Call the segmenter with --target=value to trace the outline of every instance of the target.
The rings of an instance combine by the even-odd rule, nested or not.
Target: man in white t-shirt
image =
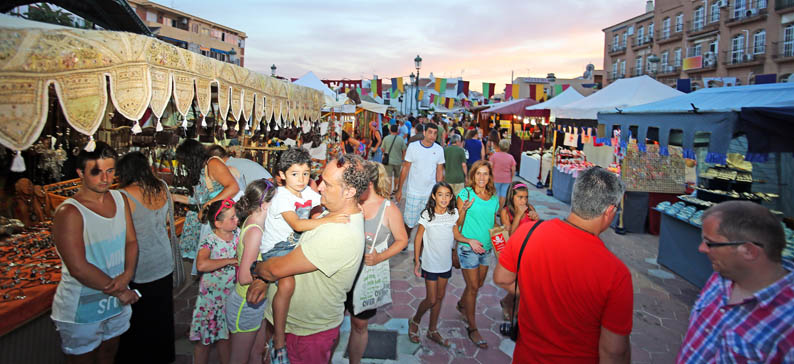
[[[445,163],[443,147],[435,143],[437,137],[438,129],[435,124],[429,123],[425,127],[423,138],[420,142],[409,144],[401,170],[396,200],[401,201],[404,183],[408,180],[408,185],[405,192],[406,200],[403,216],[406,229],[409,233],[416,225],[422,210],[425,206],[435,184],[443,180],[443,164]]]

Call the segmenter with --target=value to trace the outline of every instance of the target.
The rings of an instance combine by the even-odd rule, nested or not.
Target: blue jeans
[[[461,269],[473,269],[477,268],[481,265],[486,266],[490,266],[490,259],[492,250],[487,250],[482,254],[475,253],[472,249],[468,244],[459,243],[457,246],[457,253],[460,261]]]
[[[510,184],[511,183],[495,183],[494,185],[499,197],[501,197],[505,198],[507,194]]]
[[[382,151],[379,147],[374,153],[371,153],[370,161],[376,162],[379,163],[382,161]]]

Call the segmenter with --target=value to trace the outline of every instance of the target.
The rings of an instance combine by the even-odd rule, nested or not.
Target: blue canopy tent
[[[708,132],[708,151],[705,158],[705,163],[726,164],[728,152],[739,152],[745,155],[745,160],[753,163],[754,170],[769,170],[767,185],[753,185],[753,190],[778,193],[780,197],[772,207],[781,211],[788,216],[794,216],[794,192],[790,186],[793,179],[794,163],[792,158],[794,131],[794,83],[768,84],[702,89],[692,93],[612,112],[599,112],[598,122],[605,125],[606,131],[618,126],[623,130],[630,130],[635,128],[639,149],[644,150],[646,137],[650,128],[658,129],[658,141],[660,145],[660,154],[666,154],[672,130],[680,130],[682,134],[682,145],[685,157],[695,159],[695,136],[702,137]],[[627,131],[621,134],[620,144],[625,146],[630,135]],[[743,135],[747,138],[735,139],[735,135]],[[598,141],[608,143],[608,138]]]

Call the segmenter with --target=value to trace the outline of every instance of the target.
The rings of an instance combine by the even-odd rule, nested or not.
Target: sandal
[[[446,348],[450,348],[450,344],[449,341],[443,338],[437,330],[428,330],[427,337],[429,339]]]
[[[269,345],[272,349],[270,356],[270,364],[291,364],[288,357],[286,345],[284,347],[276,349],[272,340],[271,340]]]
[[[461,301],[458,301],[456,305],[456,308],[458,311],[462,316],[463,321],[466,323],[468,323],[467,317],[466,314],[465,309],[462,304]]]
[[[409,327],[408,331],[409,339],[412,343],[419,343],[420,341],[420,335],[419,331],[420,331],[419,323],[418,323],[413,319],[415,318],[411,318],[410,320],[409,318]],[[416,329],[415,331],[411,329],[412,325],[417,328]]]
[[[467,330],[469,339],[477,346],[482,349],[486,349],[488,348],[488,344],[485,340],[481,338],[479,341],[475,341],[472,336],[473,332],[478,332],[478,329],[469,327]]]

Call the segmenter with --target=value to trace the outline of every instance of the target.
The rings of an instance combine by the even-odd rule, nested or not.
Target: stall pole
[[[549,185],[549,186],[546,193],[548,196],[553,196],[553,192],[552,190],[553,184],[553,171],[555,167],[556,161],[556,146],[557,134],[557,130],[555,127],[554,132],[553,142],[552,149],[553,152],[552,157],[552,164],[551,169],[552,173],[550,173],[549,180],[550,180]]]
[[[541,137],[540,158],[538,177],[538,181],[536,185],[536,188],[543,188],[544,184],[542,178],[542,169],[543,157],[545,142],[545,136],[546,130],[545,126],[541,121],[541,125],[539,125],[542,131]]]
[[[624,226],[623,217],[624,208],[625,194],[624,195],[621,200],[620,208],[621,210],[620,212],[618,225],[615,230],[615,233],[621,235],[625,235],[626,231]]]

